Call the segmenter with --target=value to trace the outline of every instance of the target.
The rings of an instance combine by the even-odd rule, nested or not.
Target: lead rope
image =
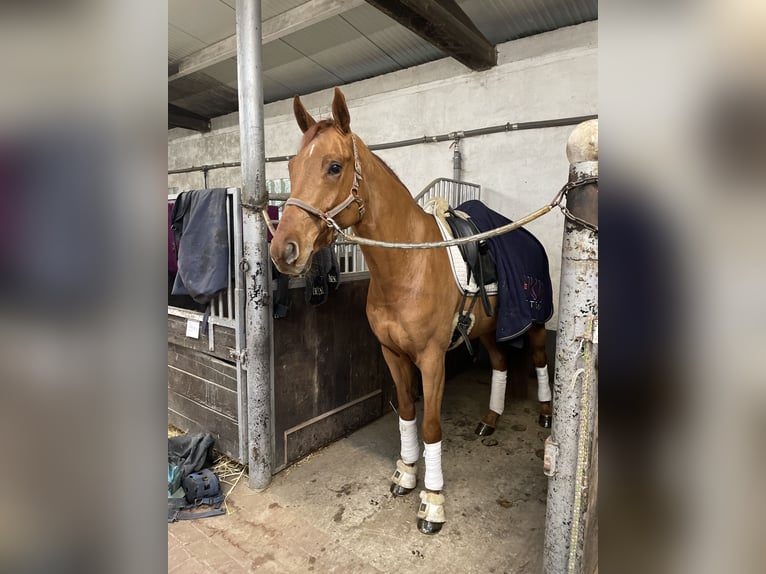
[[[597,233],[599,228],[572,215],[569,211],[561,202],[569,190],[582,186],[598,182],[598,177],[588,177],[577,181],[565,183],[550,203],[520,219],[500,227],[476,234],[455,239],[435,242],[415,243],[398,243],[379,241],[357,236],[351,233],[346,233],[333,219],[315,209],[307,210],[327,222],[328,226],[333,227],[340,237],[346,242],[369,246],[402,249],[425,249],[456,246],[495,237],[515,230],[539,218],[558,206],[567,219],[575,221]],[[355,199],[347,202],[356,201],[360,204],[360,219],[364,212],[364,205],[361,199],[353,193],[356,185],[356,191],[358,191],[358,180],[362,176],[356,173],[358,158],[355,153],[355,172],[354,185],[352,185],[352,195]],[[269,230],[273,235],[277,232],[265,209],[261,211]],[[287,200],[293,204],[297,204],[297,200]]]

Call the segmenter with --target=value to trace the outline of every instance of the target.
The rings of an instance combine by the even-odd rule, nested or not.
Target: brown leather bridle
[[[351,136],[353,149],[354,167],[354,175],[352,185],[348,197],[336,206],[325,212],[322,211],[299,199],[290,197],[285,203],[285,207],[289,205],[294,205],[302,209],[308,213],[317,217],[326,223],[328,227],[334,228],[337,232],[342,232],[340,226],[335,222],[334,218],[353,203],[358,203],[359,218],[351,226],[360,222],[365,212],[365,207],[364,202],[358,195],[359,187],[359,183],[362,179],[361,168],[356,141],[354,134],[352,132]]]

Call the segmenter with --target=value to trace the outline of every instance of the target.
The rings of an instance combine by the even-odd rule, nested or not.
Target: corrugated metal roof
[[[230,58],[228,59],[205,69],[205,74],[215,79],[223,84],[236,88],[237,84],[237,63],[236,58]]]
[[[301,58],[289,63],[274,67],[270,67],[265,71],[271,79],[290,89],[293,94],[299,94],[317,90],[344,82],[341,78],[335,75],[308,58]],[[264,102],[266,98],[264,93]]]
[[[309,28],[285,37],[281,40],[344,82],[348,82],[395,69],[399,66],[383,51],[342,17],[336,16]]]
[[[174,62],[205,47],[207,45],[197,38],[169,23],[168,30],[168,56],[169,62]]]
[[[306,0],[262,0],[262,17],[264,20],[278,15],[306,3]],[[229,0],[232,4],[236,4],[235,0]]]
[[[370,5],[366,4],[349,11],[340,16],[365,36],[401,68],[409,67],[444,57],[443,52]]]
[[[297,93],[295,90],[283,85],[276,80],[270,77],[268,72],[264,72],[263,77],[263,81],[264,101],[270,102],[288,98],[293,96]]]
[[[539,33],[596,19],[598,15],[598,2],[593,0],[458,0],[458,4],[487,38],[493,43],[500,43]]]
[[[442,51],[373,7],[348,0],[351,8],[266,44],[263,53],[264,83],[264,102],[269,102],[409,67],[445,57]],[[598,18],[597,0],[457,0],[462,9],[491,43],[496,44]],[[235,0],[169,0],[168,61],[173,63],[236,33]],[[231,58],[172,83],[169,92],[171,102],[197,113],[213,111],[223,113],[236,110],[236,98],[232,98],[230,90],[236,87],[236,60]],[[306,4],[307,9],[326,4],[295,0],[262,0],[262,13],[265,20]],[[333,7],[343,5],[344,0],[337,0]]]
[[[308,28],[284,37],[283,41],[290,45],[303,54],[314,56],[334,47],[356,40],[362,37],[359,32],[342,19],[336,16],[316,24]]]
[[[169,23],[177,28],[198,39],[208,45],[226,38],[234,33],[236,24],[235,9],[219,0],[168,0]]]
[[[277,67],[282,66],[301,59],[305,56],[288,44],[280,40],[266,44],[263,48],[263,61],[264,69],[268,70]]]

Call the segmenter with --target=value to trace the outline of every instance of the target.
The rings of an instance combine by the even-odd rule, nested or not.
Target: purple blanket
[[[173,232],[171,228],[172,222],[172,216],[174,201],[169,201],[168,204],[168,272],[175,275],[178,271],[176,250]]]
[[[487,240],[489,248],[496,263],[498,283],[498,295],[496,340],[501,341],[511,341],[519,337],[534,323],[546,323],[553,314],[553,295],[546,252],[537,238],[523,227],[513,231]],[[480,201],[472,200],[462,204],[456,208],[468,214],[481,231],[487,231],[511,223],[509,219],[490,209]]]

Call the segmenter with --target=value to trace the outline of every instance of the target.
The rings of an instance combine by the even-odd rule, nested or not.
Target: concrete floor
[[[443,457],[447,521],[441,533],[430,537],[419,533],[416,526],[417,496],[425,469],[420,463],[418,489],[406,497],[394,498],[388,490],[399,447],[397,419],[393,412],[323,449],[275,476],[271,486],[261,494],[248,490],[244,477],[228,498],[229,515],[168,525],[169,571],[190,574],[197,572],[312,572],[375,573],[379,572],[498,573],[536,573],[541,571],[547,479],[542,474],[542,445],[549,431],[537,426],[537,402],[508,399],[496,433],[483,439],[474,434],[475,425],[485,412],[489,396],[489,370],[469,369],[447,381],[443,410]],[[530,385],[530,398],[537,393]]]

